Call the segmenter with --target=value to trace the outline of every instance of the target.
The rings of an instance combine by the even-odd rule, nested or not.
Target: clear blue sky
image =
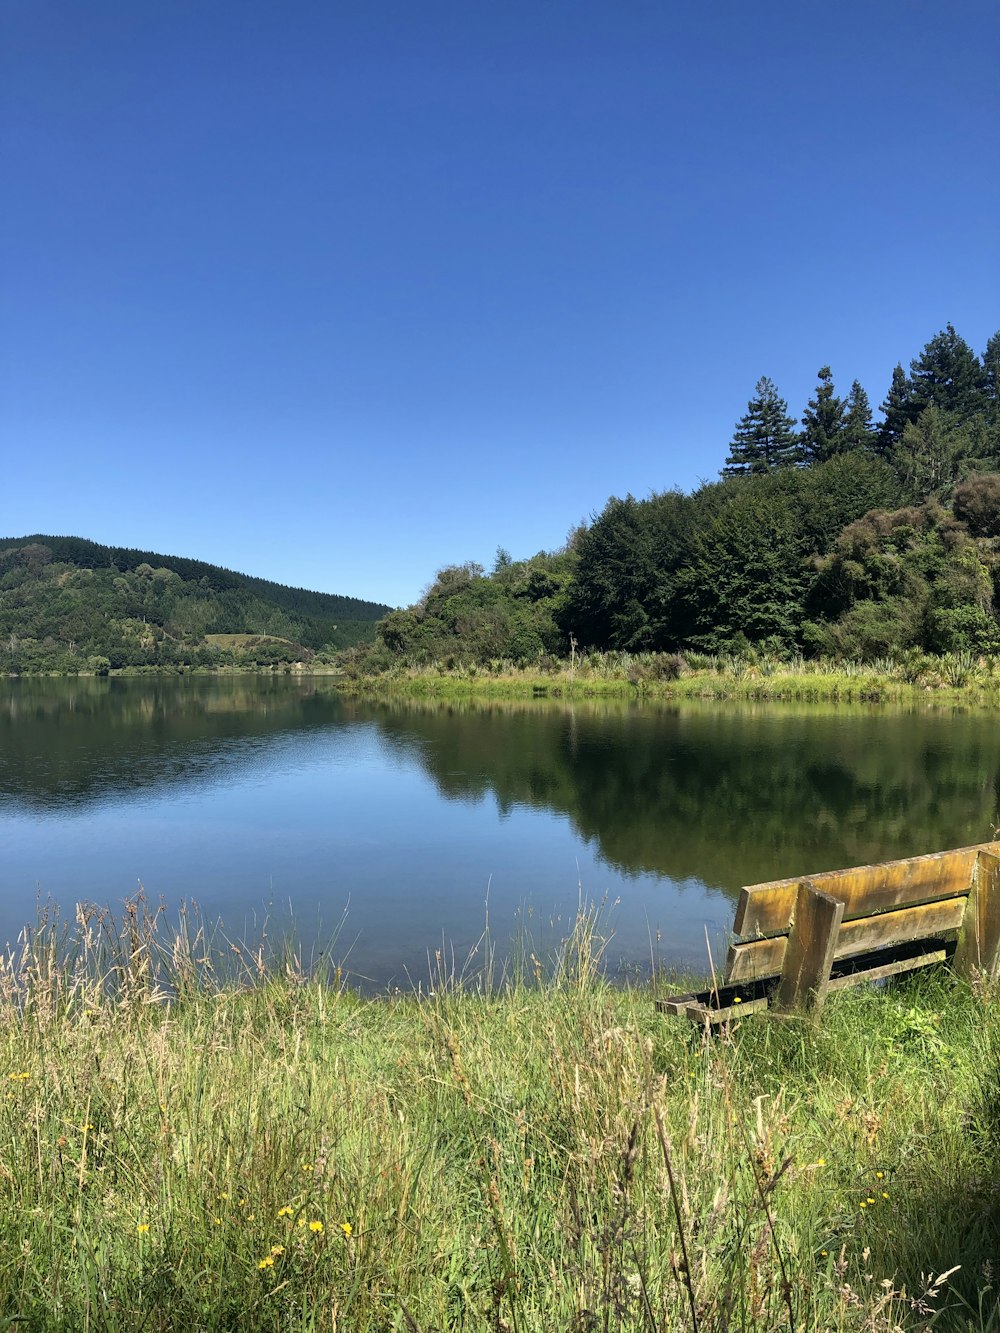
[[[0,327],[1,537],[42,530],[197,557],[284,582],[407,605],[444,564],[560,547],[570,527],[617,495],[692,486],[717,474],[758,376],[768,374],[799,416],[825,362],[844,393],[856,376],[878,408],[897,360],[907,363],[950,320],[978,352],[1000,323],[1000,7],[995,0],[761,0],[760,4],[659,0],[0,0]]]

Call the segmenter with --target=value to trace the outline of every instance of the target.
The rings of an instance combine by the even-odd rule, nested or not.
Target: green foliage
[[[679,581],[681,596],[691,610],[692,628],[691,641],[697,646],[716,650],[741,635],[751,642],[770,640],[779,645],[791,644],[796,639],[806,586],[803,548],[793,502],[776,488],[758,483],[750,486],[732,500],[696,538],[690,562]]]
[[[904,428],[916,419],[921,409],[913,391],[913,386],[900,363],[893,370],[890,387],[882,406],[883,420],[877,431],[876,446],[882,457],[889,457],[902,439]]]
[[[973,537],[1000,537],[1000,474],[994,473],[972,477],[955,488],[953,506],[955,517],[964,523]]]
[[[859,381],[854,379],[847,402],[843,428],[841,448],[845,451],[875,449],[877,437],[873,429],[870,403],[867,395]]]
[[[939,653],[959,651],[995,652],[1000,642],[994,603],[994,570],[998,561],[990,538],[973,536],[968,526],[938,504],[931,502],[889,513],[876,511],[845,527],[828,556],[818,562],[819,574],[812,596],[812,607],[821,611],[825,624],[810,623],[808,640],[813,648],[840,656],[866,659],[912,647]],[[990,497],[1000,493],[1000,477],[983,477],[967,484],[963,492],[967,508],[982,526],[991,522]]]
[[[893,449],[891,460],[909,497],[917,499],[940,492],[953,484],[960,474],[963,461],[971,457],[975,450],[975,438],[967,423],[963,422],[956,413],[947,411],[932,403],[923,409],[917,420],[906,424],[900,440]]]
[[[374,634],[374,615],[386,609],[347,598],[328,598],[250,579],[192,561],[103,547],[71,537],[0,542],[0,671],[106,672],[113,669],[283,664],[311,660],[317,650],[344,648]],[[354,611],[360,618],[338,623],[311,613],[317,609]],[[221,645],[210,640],[217,636],[233,635],[238,642]]]
[[[723,470],[726,475],[758,475],[795,464],[798,457],[798,439],[793,418],[789,416],[787,404],[769,378],[761,377],[755,387],[755,394],[748,404],[748,409],[737,425],[730,443],[730,452]]]
[[[814,399],[810,400],[802,420],[803,430],[800,439],[800,461],[808,464],[827,461],[846,446],[845,436],[847,404],[835,394],[831,367],[823,366],[818,373],[819,381]]]
[[[396,664],[421,665],[437,661],[453,664],[486,664],[502,659],[517,664],[536,662],[545,654],[559,653],[564,639],[555,621],[577,557],[569,549],[555,554],[541,553],[525,561],[515,561],[500,547],[492,574],[488,575],[474,562],[442,568],[418,604],[392,612],[377,624],[375,647],[350,662],[351,672],[384,670]]]
[[[986,388],[983,368],[971,348],[949,322],[946,328],[928,342],[919,357],[911,362],[912,394],[920,413],[932,406],[951,415],[961,424],[984,411],[986,403]]]

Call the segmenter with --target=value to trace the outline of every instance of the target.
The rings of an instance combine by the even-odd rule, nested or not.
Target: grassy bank
[[[901,661],[884,659],[869,663],[798,659],[788,662],[753,652],[745,657],[663,654],[593,653],[572,666],[562,662],[544,670],[498,661],[485,666],[436,664],[398,667],[378,674],[346,675],[339,685],[347,692],[363,696],[401,695],[445,699],[471,696],[526,699],[534,697],[731,700],[969,705],[994,708],[1000,706],[1000,658],[977,658],[967,653],[933,657],[918,654]]]
[[[913,985],[834,997],[821,1024],[757,1018],[714,1040],[654,1012],[651,992],[611,989],[597,976],[592,922],[582,922],[559,960],[523,981],[476,993],[444,982],[427,995],[370,1000],[231,947],[227,980],[196,932],[145,922],[138,907],[120,932],[107,920],[83,918],[69,940],[42,929],[3,971],[0,1040],[3,1060],[0,1315],[18,1327],[53,1329],[629,1330],[998,1328],[994,1269],[1000,1236],[996,1165],[1000,1141],[1000,1008],[991,988],[959,986],[944,972]]]

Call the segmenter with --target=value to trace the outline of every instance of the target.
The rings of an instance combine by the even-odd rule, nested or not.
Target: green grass
[[[651,989],[617,990],[600,980],[594,919],[585,916],[555,963],[525,957],[524,976],[476,985],[438,976],[423,994],[362,1000],[332,976],[308,977],[291,959],[272,964],[243,946],[213,947],[186,921],[174,930],[136,903],[120,928],[106,916],[86,916],[68,935],[44,922],[0,975],[0,1318],[14,1328],[60,1329],[619,1330],[854,1330],[998,1328],[994,1268],[1000,1248],[1000,1009],[994,988],[959,984],[944,970],[911,984],[834,996],[819,1023],[755,1017],[714,1039],[654,1011]]]
[[[452,699],[473,696],[510,699],[608,697],[638,700],[775,701],[850,703],[893,703],[997,708],[1000,704],[1000,658],[974,658],[966,653],[933,657],[917,654],[900,661],[885,659],[871,663],[797,659],[789,663],[754,651],[745,657],[713,657],[692,654],[689,662],[675,654],[592,653],[572,667],[564,662],[547,671],[499,660],[486,666],[435,664],[397,667],[374,675],[355,675],[341,682],[345,691],[364,696],[402,695],[407,697]]]

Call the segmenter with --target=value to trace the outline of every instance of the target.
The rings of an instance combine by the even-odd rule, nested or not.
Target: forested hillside
[[[0,671],[103,671],[130,667],[268,665],[312,660],[373,638],[375,621],[389,609],[385,605],[287,587],[201,562],[144,551],[104,546],[83,539],[40,535],[0,540]]]
[[[611,497],[589,523],[572,533],[564,549],[515,563],[502,549],[490,574],[470,563],[441,570],[422,601],[381,621],[374,646],[355,655],[357,668],[378,670],[405,663],[535,663],[592,649],[628,651],[805,654],[864,659],[908,651],[993,653],[999,651],[1000,481],[1000,332],[992,336],[980,357],[949,324],[904,368],[894,367],[877,422],[860,382],[840,396],[830,366],[819,368],[816,390],[797,423],[771,379],[761,378],[731,438],[719,478],[688,494],[668,489],[643,499]]]

